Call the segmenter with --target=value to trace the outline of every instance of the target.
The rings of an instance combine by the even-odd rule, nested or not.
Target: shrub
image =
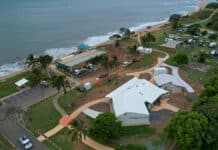
[[[172,59],[175,64],[178,65],[188,64],[188,59],[187,55],[180,53],[179,53],[175,55]]]
[[[147,150],[147,147],[144,145],[134,144],[136,145],[132,144],[130,144],[126,145],[118,146],[118,147],[114,149],[117,150]]]
[[[211,40],[217,40],[218,36],[217,34],[212,34],[207,37]]]

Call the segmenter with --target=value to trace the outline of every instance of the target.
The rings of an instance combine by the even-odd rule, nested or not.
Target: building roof
[[[147,109],[145,105],[145,102],[152,104],[162,95],[167,93],[168,92],[162,89],[161,89],[150,82],[144,79],[133,78],[118,88],[116,89],[106,96],[107,97],[111,98],[113,102],[113,106],[114,110],[116,116],[119,116],[125,113],[133,113],[144,114],[149,115],[149,111]]]
[[[178,45],[182,43],[181,41],[171,40],[170,39],[167,43],[160,45],[163,47],[174,49],[176,49]]]
[[[107,53],[106,51],[102,51],[94,49],[92,50],[91,50],[75,55],[71,54],[73,55],[69,55],[65,57],[64,57],[57,61],[59,63],[65,65],[69,67],[72,67],[87,61],[91,59],[97,57],[95,56],[99,56]]]
[[[183,87],[184,87],[183,83],[178,80],[178,79],[173,76],[169,74],[159,74],[161,75],[154,76],[154,79],[158,85],[159,86],[165,85],[166,84],[171,83],[176,86]]]
[[[78,47],[78,49],[85,50],[87,50],[91,48],[89,45],[85,44],[80,44]]]
[[[25,85],[27,82],[28,84],[28,80],[24,78],[16,82],[15,81],[15,85],[18,87],[21,87]]]

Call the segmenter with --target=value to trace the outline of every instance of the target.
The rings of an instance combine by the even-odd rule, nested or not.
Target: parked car
[[[33,146],[34,145],[30,142],[24,145],[24,149],[27,150],[31,149]]]
[[[48,87],[49,85],[50,84],[46,81],[44,80],[40,82],[40,86],[41,85],[44,87]]]
[[[75,71],[74,69],[73,75],[79,77],[80,77],[88,73],[89,72],[85,69],[76,69]]]
[[[23,145],[24,145],[30,142],[30,138],[29,140],[26,136],[23,136],[19,138],[20,143]]]
[[[108,76],[108,73],[104,73],[100,75],[99,74],[98,78],[104,78]]]
[[[21,136],[18,140],[19,140],[19,142],[23,145],[25,150],[28,150],[32,148],[33,146],[32,141],[31,143],[30,139],[25,136]]]
[[[124,67],[124,68],[130,65],[132,63],[130,62],[126,61],[122,63],[122,67]]]
[[[82,93],[86,91],[85,87],[83,86],[80,86],[76,87],[76,89],[77,90]]]

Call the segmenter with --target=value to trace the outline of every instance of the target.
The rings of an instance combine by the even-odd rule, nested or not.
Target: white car
[[[23,145],[24,145],[30,142],[30,138],[29,140],[26,136],[23,136],[19,138],[20,143]]]
[[[122,67],[124,67],[124,68],[130,65],[131,63],[127,61],[126,61],[122,63]]]
[[[24,149],[27,150],[31,149],[33,146],[34,145],[30,142],[28,142],[28,143],[24,145]]]

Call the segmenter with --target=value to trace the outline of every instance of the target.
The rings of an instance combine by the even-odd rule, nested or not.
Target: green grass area
[[[135,69],[139,69],[144,67],[148,67],[156,63],[157,59],[157,57],[164,57],[164,54],[160,52],[154,51],[153,50],[152,54],[145,55],[143,59],[138,62],[135,63],[130,66],[130,69],[134,70]]]
[[[24,119],[25,126],[35,135],[38,136],[43,133],[51,129],[57,125],[61,116],[56,110],[54,107],[52,102],[53,98],[54,97],[50,97],[46,99],[28,108],[29,109],[25,112]]]
[[[205,82],[206,80],[207,82],[207,73],[194,69],[193,69],[186,67],[181,68],[183,69],[185,73],[190,79],[199,83],[204,84]]]
[[[186,16],[181,19],[180,23],[184,24],[195,23],[201,22],[203,20],[207,19],[213,12],[213,10],[211,9],[205,9],[201,11],[195,13],[190,16]]]
[[[81,93],[79,93],[79,92],[75,90],[72,90],[63,95],[59,97],[58,102],[61,107],[69,114],[70,113],[75,109],[74,104],[75,106],[75,102],[79,97],[80,95],[81,97]]]
[[[0,135],[0,150],[14,150],[15,149],[13,145],[1,134]]]
[[[27,78],[29,76],[30,72],[26,72],[19,74],[15,76],[2,81],[0,81],[0,98],[7,96],[14,93],[18,91],[17,86],[16,88],[15,82],[23,78]]]
[[[141,126],[136,126],[122,127],[121,132],[121,137],[148,137],[154,134],[155,134],[155,129],[150,127],[151,126],[145,125]]]
[[[74,142],[72,141],[71,134],[69,130],[65,128],[55,135],[49,138],[49,141],[44,141],[43,143],[47,146],[49,150],[60,150],[58,149],[65,150],[72,150],[76,149],[75,146]]]

